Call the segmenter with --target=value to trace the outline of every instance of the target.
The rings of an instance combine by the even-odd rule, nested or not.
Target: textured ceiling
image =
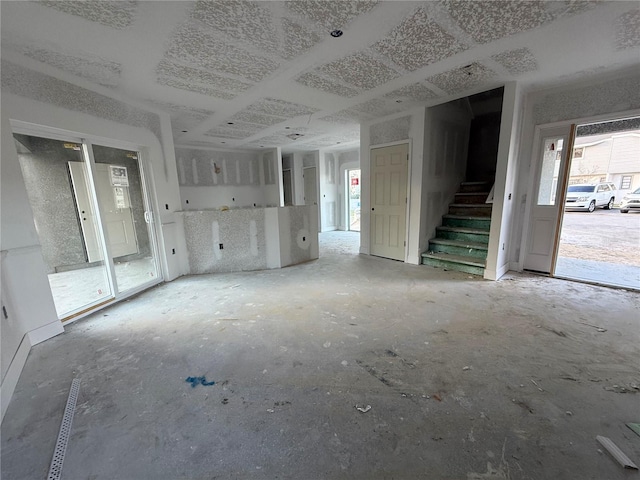
[[[507,1],[503,0],[365,1],[327,0],[262,1],[234,0],[202,1],[84,1],[0,2],[3,59],[71,82],[76,76],[169,113],[176,144],[255,148],[281,146],[286,150],[323,148],[357,144],[360,123],[420,106],[433,105],[500,86],[514,80],[526,85],[547,85],[597,72],[637,66],[640,55],[640,12],[637,1]],[[338,39],[328,34],[337,28],[345,33]]]

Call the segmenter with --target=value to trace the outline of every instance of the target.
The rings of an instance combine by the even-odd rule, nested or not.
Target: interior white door
[[[371,210],[370,253],[374,255],[404,261],[405,257],[406,235],[406,221],[408,158],[408,144],[403,144],[371,150]]]
[[[529,232],[524,262],[525,269],[546,273],[551,273],[555,254],[557,247],[557,236],[564,202],[568,154],[571,149],[569,144],[571,131],[571,125],[539,130],[538,139],[534,147],[532,167],[535,171],[529,228]]]
[[[106,164],[95,164],[96,175],[95,180],[96,192],[99,203],[104,209],[103,214],[106,227],[106,234],[112,257],[114,258],[138,253],[138,249],[128,187],[116,187],[111,184],[110,166]],[[93,205],[90,201],[88,184],[83,164],[79,162],[69,162],[70,171],[86,249],[89,263],[103,260],[102,252],[98,240],[98,233],[95,228]]]
[[[308,167],[303,169],[304,185],[304,195],[305,205],[317,205],[318,200],[317,195],[317,186],[316,167]]]

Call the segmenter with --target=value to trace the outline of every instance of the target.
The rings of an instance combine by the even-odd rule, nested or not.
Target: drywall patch
[[[620,50],[623,49],[640,46],[640,9],[635,9],[622,15],[616,19],[616,36],[615,40],[616,48]]]
[[[277,46],[276,37],[273,33],[275,31],[270,12],[260,6],[258,2],[242,0],[215,2],[198,0],[191,13],[191,18],[199,21],[213,29],[224,33],[236,39],[253,45],[267,51],[275,51]]]
[[[356,89],[344,85],[314,73],[308,72],[296,78],[295,81],[305,86],[340,96],[349,98],[358,95],[360,92]]]
[[[81,17],[87,20],[117,29],[124,29],[130,26],[133,22],[137,7],[137,1],[105,1],[107,0],[95,1],[59,0],[52,1],[48,0],[41,0],[41,4],[65,13]]]
[[[478,43],[486,43],[518,33],[533,29],[551,21],[555,18],[545,7],[545,3],[541,1],[530,1],[524,2],[517,0],[502,1],[484,0],[469,1],[465,0],[445,0],[443,4],[458,26],[466,32]]]
[[[453,94],[465,91],[470,88],[482,85],[489,79],[497,75],[492,70],[479,63],[472,63],[472,64],[445,72],[428,78],[427,81],[437,86],[449,94]]]
[[[493,59],[504,67],[511,74],[516,75],[537,70],[538,66],[536,59],[529,49],[525,47],[523,48],[512,50],[495,55],[492,56]]]
[[[263,56],[256,55],[233,45],[219,40],[201,28],[196,21],[190,20],[177,29],[170,41],[166,55],[167,59],[174,59],[192,66],[227,73],[256,82],[261,80],[273,72],[280,66],[278,62]]]
[[[65,109],[79,112],[132,126],[145,128],[154,133],[161,143],[162,137],[159,117],[155,114],[137,108],[120,101],[46,75],[30,70],[7,61],[1,61],[1,87],[14,94],[54,105]]]
[[[399,118],[390,120],[376,124],[370,125],[370,145],[377,145],[409,139],[409,132],[411,124],[411,117],[409,116]]]
[[[404,19],[401,24],[392,30],[387,37],[374,44],[373,48],[394,62],[410,71],[416,70],[465,50],[467,46],[459,42],[439,25],[429,18],[425,10],[420,8]]]
[[[422,83],[418,82],[393,91],[385,95],[385,97],[396,99],[404,100],[425,101],[439,97],[438,95]]]
[[[324,0],[292,0],[285,3],[286,7],[293,12],[302,16],[310,19],[318,25],[322,30],[327,31],[343,28],[356,17],[371,10],[378,2],[377,0],[365,1],[349,1],[331,2]]]
[[[120,83],[122,68],[119,63],[109,61],[93,55],[85,54],[68,54],[55,52],[47,49],[30,47],[17,49],[24,55],[35,60],[39,61],[107,87],[112,87],[116,86]]]
[[[355,87],[368,90],[388,82],[393,79],[398,77],[399,73],[393,70],[378,60],[363,52],[359,52],[319,67],[318,71],[334,76],[344,82]]]

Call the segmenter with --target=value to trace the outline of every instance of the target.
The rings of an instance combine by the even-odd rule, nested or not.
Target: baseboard
[[[28,335],[25,335],[22,340],[10,365],[0,387],[0,421],[3,419],[27,359],[31,346]]]
[[[50,323],[36,329],[32,330],[27,333],[31,346],[35,345],[64,332],[64,329],[61,322],[58,320]]]
[[[495,281],[500,279],[510,268],[510,264],[511,263],[507,262],[495,271],[485,269],[484,279],[492,280]]]

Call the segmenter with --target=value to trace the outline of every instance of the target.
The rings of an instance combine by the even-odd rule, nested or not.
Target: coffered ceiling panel
[[[124,29],[130,26],[133,22],[137,7],[137,1],[88,1],[66,0],[41,0],[42,4],[62,12],[84,18],[84,19],[117,29]]]
[[[501,0],[445,0],[444,4],[452,17],[463,30],[473,37],[476,42],[485,43],[534,28],[549,22],[553,19],[553,15],[545,9],[545,2],[533,0],[524,1],[516,0],[505,1]]]
[[[73,54],[61,53],[46,49],[40,48],[26,47],[21,49],[21,53],[26,56],[33,59],[94,82],[104,86],[113,87],[119,85],[122,69],[120,64],[103,59],[97,56],[84,54]]]
[[[188,82],[170,77],[160,76],[156,79],[158,84],[183,90],[201,94],[217,98],[229,100],[233,99],[236,95],[236,94],[224,91],[205,85]]]
[[[444,91],[450,94],[454,94],[475,87],[483,85],[490,79],[496,75],[492,70],[479,63],[472,63],[470,65],[445,72],[428,78],[427,81],[435,85]]]
[[[624,14],[617,18],[616,25],[616,47],[619,49],[625,49],[640,46],[640,7]]]
[[[294,0],[286,2],[286,6],[293,12],[310,19],[319,25],[326,32],[346,27],[349,22],[359,15],[370,11],[378,2],[377,0],[367,1],[354,1],[344,0],[338,1],[316,0]]]
[[[386,97],[395,99],[410,100],[421,102],[433,99],[439,96],[425,85],[421,83],[414,83],[395,90],[385,95]]]
[[[256,2],[241,0],[230,0],[219,2],[205,1],[199,0],[192,11],[191,17],[218,31],[222,32],[238,40],[252,44],[267,51],[273,51],[277,49],[275,30],[270,11],[262,7],[260,2]]]
[[[400,76],[400,74],[388,67],[382,62],[363,52],[360,52],[321,66],[319,70],[328,75],[333,76],[350,85],[367,90],[374,88]]]
[[[377,51],[386,56],[398,65],[410,71],[416,70],[465,50],[466,46],[458,41],[430,18],[424,9],[419,8],[383,39],[373,46]]]
[[[265,98],[250,105],[247,109],[254,112],[272,115],[276,115],[289,118],[301,115],[308,115],[314,113],[319,110],[314,108],[299,104],[278,99],[270,98]]]
[[[296,82],[309,87],[340,96],[349,98],[358,95],[360,91],[326,77],[319,74],[308,72],[296,78]]]
[[[229,121],[236,122],[245,122],[262,125],[263,126],[270,126],[281,122],[285,119],[283,117],[267,115],[255,112],[248,109],[246,109],[237,113],[228,119]]]
[[[105,0],[65,1],[0,1],[3,66],[2,75],[20,93],[20,75],[11,72],[32,71],[39,81],[24,84],[45,96],[49,84],[87,87],[87,81],[111,89],[119,99],[126,99],[168,112],[176,145],[239,148],[282,145],[288,149],[331,147],[347,141],[340,135],[370,121],[420,105],[427,107],[516,81],[525,88],[544,87],[599,73],[637,67],[640,56],[640,8],[632,1],[550,0],[441,0],[419,1],[297,0],[271,1],[252,0],[110,1]],[[329,35],[338,28],[344,35]]]
[[[495,55],[491,57],[500,64],[512,74],[517,75],[528,72],[537,70],[538,68],[537,61],[529,49],[525,48],[518,49],[512,50]]]
[[[252,84],[243,82],[236,79],[222,76],[202,69],[185,66],[169,60],[163,60],[157,65],[156,72],[159,77],[174,77],[189,83],[199,83],[207,85],[215,86],[215,90],[222,91],[228,91],[232,93],[238,93],[246,90],[252,86]]]
[[[194,67],[200,67],[233,75],[252,81],[260,81],[279,67],[279,63],[271,59],[257,55],[237,47],[230,43],[219,40],[210,34],[204,31],[196,24],[192,22],[184,24],[173,36],[167,51],[167,57],[186,63]]]

